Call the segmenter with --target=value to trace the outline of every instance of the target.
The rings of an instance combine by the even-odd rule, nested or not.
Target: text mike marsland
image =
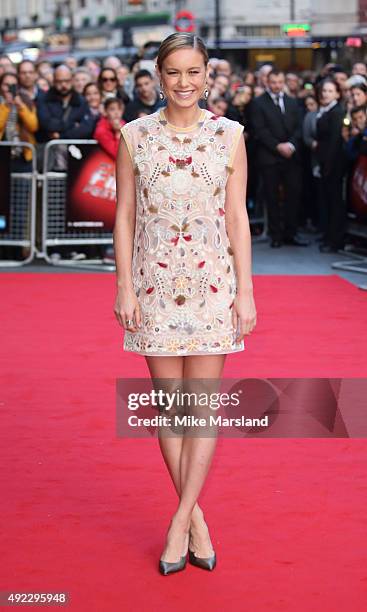
[[[229,418],[218,415],[210,415],[206,418],[198,417],[191,415],[185,415],[181,416],[177,415],[170,416],[158,415],[150,418],[146,417],[143,418],[133,415],[128,418],[128,424],[133,427],[169,427],[173,426],[194,427],[206,427],[210,426],[229,427],[237,427],[241,426],[250,427],[268,427],[268,417],[267,415],[262,418],[247,418],[243,415],[237,418]]]

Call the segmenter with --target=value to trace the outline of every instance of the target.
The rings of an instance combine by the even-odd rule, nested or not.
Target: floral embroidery
[[[236,343],[234,333],[231,310],[236,292],[236,278],[231,249],[225,225],[225,186],[232,169],[231,162],[241,126],[237,122],[205,112],[205,117],[188,133],[183,133],[166,122],[161,110],[124,125],[122,134],[128,139],[135,170],[136,192],[136,220],[132,266],[133,285],[137,295],[142,314],[142,326],[136,333],[125,331],[123,349],[147,355],[175,355],[237,352],[245,348],[243,341]]]

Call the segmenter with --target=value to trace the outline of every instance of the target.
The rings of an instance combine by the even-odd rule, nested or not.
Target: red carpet
[[[231,609],[244,611],[319,612],[365,612],[367,599],[366,440],[337,439],[284,440],[280,439],[220,439],[211,471],[201,497],[217,553],[218,565],[213,574],[188,565],[185,571],[170,577],[159,576],[157,566],[169,520],[177,502],[156,440],[125,440],[115,437],[115,378],[149,375],[143,357],[122,351],[122,332],[113,315],[114,275],[90,274],[7,274],[2,275],[1,441],[2,543],[1,591],[42,592],[67,591],[71,599],[70,610],[92,612]],[[247,350],[227,358],[225,376],[322,376],[367,377],[366,341],[367,335],[367,294],[335,275],[329,276],[256,276],[254,280],[258,319],[256,331],[246,340]]]

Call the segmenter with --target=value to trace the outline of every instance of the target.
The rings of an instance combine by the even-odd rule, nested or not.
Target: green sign
[[[293,30],[301,30],[305,32],[309,32],[311,28],[309,24],[291,24],[287,23],[289,24],[283,24],[282,26],[282,30],[287,33]]]

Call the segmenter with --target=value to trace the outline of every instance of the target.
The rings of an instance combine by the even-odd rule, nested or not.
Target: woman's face
[[[305,102],[305,106],[308,112],[313,112],[317,111],[317,103],[315,99],[308,97],[310,98],[306,98]]]
[[[354,106],[362,106],[366,104],[367,102],[367,95],[361,89],[357,88],[353,88],[351,91],[351,96],[353,103]]]
[[[228,78],[224,75],[219,75],[214,79],[214,83],[213,86],[218,92],[222,97],[225,93],[226,93],[229,88],[229,82]]]
[[[163,91],[167,99],[167,102],[179,108],[187,108],[197,104],[199,100],[203,95],[206,86],[207,70],[205,66],[203,55],[197,49],[185,48],[170,53],[164,61],[161,74],[157,66],[157,72],[161,82]]]
[[[323,85],[321,95],[322,99],[322,103],[326,106],[332,102],[333,101],[339,99],[339,94],[335,85],[336,84],[330,83],[328,82]]]
[[[127,66],[122,65],[117,69],[117,73],[120,85],[123,86],[129,74],[129,70],[128,70]]]
[[[87,83],[91,82],[91,77],[87,74],[86,73],[78,72],[73,77],[73,84],[74,88],[78,93],[82,94],[83,90]]]
[[[255,98],[258,97],[263,94],[265,90],[263,90],[265,89],[261,86],[258,85],[254,87],[254,96]]]
[[[249,71],[246,75],[245,80],[246,81],[244,81],[246,85],[254,86],[256,81],[254,73],[250,72]]]
[[[218,116],[224,116],[227,111],[228,106],[226,102],[221,100],[220,100],[215,103],[211,103],[210,107],[213,113]]]
[[[45,78],[41,77],[37,79],[36,83],[41,90],[46,92],[49,91],[50,87],[49,83]]]
[[[117,78],[114,72],[110,69],[105,69],[102,71],[101,78],[102,86],[103,90],[107,92],[114,92],[117,86]]]
[[[233,104],[236,106],[244,106],[248,104],[252,98],[252,91],[251,87],[247,86],[241,86],[237,91],[234,96],[233,100]]]
[[[97,86],[96,85],[92,85],[87,88],[85,95],[85,97],[90,108],[99,108],[99,106],[101,102],[101,95],[99,90]]]
[[[246,86],[243,86],[242,94],[242,98],[243,104],[247,104],[251,101],[252,97],[252,90],[250,86],[244,85]]]
[[[17,85],[18,83],[17,77],[14,75],[6,75],[8,76],[4,77],[1,87],[1,93],[4,94],[4,93],[9,91],[9,86],[12,85]]]

